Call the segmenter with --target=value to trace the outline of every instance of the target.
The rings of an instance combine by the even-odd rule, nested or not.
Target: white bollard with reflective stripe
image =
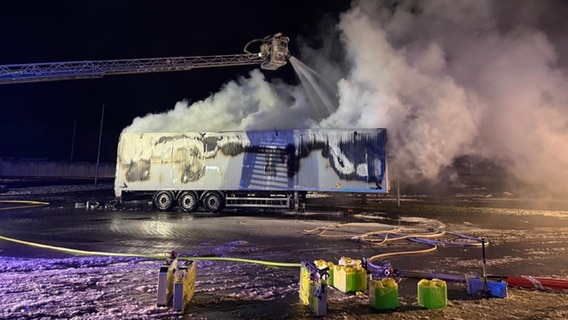
[[[161,266],[158,279],[157,296],[157,306],[164,307],[168,305],[172,298],[173,294],[174,276],[176,271],[178,267],[178,262],[177,257],[173,259],[167,259],[165,263]]]
[[[187,261],[186,265],[180,266],[178,270],[175,274],[175,279],[173,291],[173,309],[176,311],[184,311],[185,307],[193,297],[195,289],[196,269],[196,261]]]

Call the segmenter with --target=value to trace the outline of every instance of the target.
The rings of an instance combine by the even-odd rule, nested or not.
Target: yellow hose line
[[[164,259],[168,256],[164,254],[160,255],[130,253],[119,253],[95,251],[80,250],[37,243],[11,238],[0,235],[0,239],[11,242],[34,247],[53,250],[72,254],[81,255],[104,256],[127,257],[133,257],[155,259]],[[275,262],[260,260],[238,258],[220,257],[177,257],[181,260],[199,260],[222,261],[229,261],[256,264],[273,267],[300,267],[301,263],[287,263]]]
[[[50,204],[47,202],[38,201],[24,200],[0,200],[0,203],[23,204],[22,205],[6,207],[0,208],[0,210],[7,210],[18,209],[29,208],[39,206],[47,206]]]
[[[260,260],[249,259],[241,258],[219,257],[182,257],[177,259],[186,260],[198,260],[221,261],[229,261],[256,264],[274,267],[299,267],[302,265],[299,263],[291,263],[275,262]]]
[[[74,249],[43,244],[21,240],[7,237],[0,235],[0,239],[11,242],[38,248],[48,249],[68,253],[82,255],[90,255],[111,256],[134,257],[157,258],[161,259],[168,257],[165,255],[152,255],[140,254],[118,253],[106,252],[90,251]]]
[[[80,255],[106,256],[125,257],[132,257],[156,259],[163,259],[167,258],[167,255],[155,255],[131,253],[118,253],[81,250],[42,244],[11,238],[0,235],[0,239],[11,242],[29,246]],[[180,260],[208,260],[241,262],[246,263],[256,264],[273,267],[300,267],[301,263],[284,263],[250,259],[219,257],[179,257]],[[39,206],[45,206],[50,204],[47,202],[24,200],[0,200],[0,203],[7,203],[22,204],[24,205],[0,208],[0,210],[18,209]]]
[[[157,255],[130,253],[119,253],[81,250],[42,244],[7,237],[0,235],[1,240],[17,243],[24,245],[80,255],[108,256],[123,257],[133,257],[155,259],[163,259],[167,257],[165,254]],[[392,241],[411,238],[432,238],[444,235],[446,231],[439,231],[431,233],[426,233],[403,235],[398,235],[402,228],[396,228],[389,231],[372,231],[351,237],[351,239],[360,240],[376,245],[381,245],[389,241]],[[300,267],[301,263],[285,263],[251,259],[223,257],[177,257],[181,260],[229,261],[256,264],[273,267]],[[419,250],[382,253],[369,258],[370,262],[389,256],[428,253],[437,250],[437,245],[432,244],[430,248]],[[329,230],[339,228],[343,226],[353,226],[355,223],[349,224],[338,224],[315,228],[310,230],[304,230],[304,234],[308,235],[320,232],[318,236],[327,237],[345,238],[345,235],[323,235]],[[47,202],[24,200],[0,200],[0,203],[7,203],[24,204],[24,206],[17,206],[0,208],[0,210],[27,208],[31,207],[49,205]],[[382,240],[368,239],[368,237],[376,235],[384,235]],[[395,236],[390,238],[389,235]]]

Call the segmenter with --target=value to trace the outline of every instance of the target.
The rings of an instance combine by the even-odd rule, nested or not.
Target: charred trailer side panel
[[[201,204],[207,211],[218,211],[225,207],[289,207],[305,196],[305,192],[332,192],[387,193],[389,187],[386,157],[386,129],[306,129],[302,130],[275,130],[253,131],[163,133],[122,133],[118,147],[115,187],[115,194],[119,199],[126,193],[154,193],[154,203],[159,209],[168,210],[176,204],[185,211],[193,211]]]

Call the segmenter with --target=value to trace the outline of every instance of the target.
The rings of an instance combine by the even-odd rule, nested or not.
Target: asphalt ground
[[[368,257],[385,252],[419,250],[421,246],[404,242],[381,247],[350,239],[351,235],[377,229],[427,230],[437,228],[487,239],[486,262],[487,272],[493,275],[526,275],[551,278],[568,279],[568,214],[562,201],[534,201],[523,199],[444,199],[404,198],[399,208],[392,199],[371,198],[363,205],[360,198],[351,196],[311,198],[305,214],[277,211],[227,211],[220,214],[154,211],[145,201],[131,202],[125,210],[100,210],[81,207],[87,201],[96,199],[104,203],[113,199],[110,189],[67,193],[29,194],[22,197],[30,200],[47,201],[51,205],[13,210],[0,210],[1,218],[0,235],[7,237],[60,247],[103,252],[146,254],[166,253],[174,249],[184,256],[228,256],[282,262],[296,262],[317,260],[336,261],[343,256],[355,258]],[[310,318],[310,313],[297,305],[298,295],[284,290],[277,302],[241,300],[237,296],[247,282],[263,282],[262,278],[254,277],[254,273],[264,274],[253,267],[236,268],[237,273],[210,264],[205,266],[198,281],[202,287],[195,298],[196,308],[183,318],[261,318],[267,316],[278,318]],[[482,273],[482,253],[479,247],[451,246],[440,246],[434,253],[395,256],[387,258],[395,269],[442,275],[457,275]],[[430,319],[453,317],[468,319],[477,312],[480,302],[467,295],[463,283],[448,283],[450,306],[442,312],[427,313],[416,305],[416,278],[399,278],[401,306],[396,313],[388,313],[390,319],[412,319],[426,316]],[[565,294],[518,291],[511,287],[510,310],[505,302],[500,311],[486,318],[504,319],[517,312],[521,318],[532,313],[551,318],[568,313],[561,302],[567,299]],[[331,291],[328,318],[362,318],[382,316],[370,309],[360,297],[345,298],[341,293]],[[0,241],[0,255],[7,257],[53,259],[69,257],[68,253]],[[292,292],[297,288],[297,269],[285,269],[278,273],[279,280],[265,283],[270,288],[277,286],[291,286]],[[306,235],[306,230],[333,226],[326,234],[312,233]],[[229,289],[219,284],[234,281],[241,284]],[[539,301],[540,311],[533,309],[526,301]],[[12,200],[17,196],[3,197]],[[204,278],[214,278],[213,283]],[[2,203],[0,209],[9,205]]]

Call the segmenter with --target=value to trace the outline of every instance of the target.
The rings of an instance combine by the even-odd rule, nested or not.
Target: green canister
[[[373,308],[381,310],[385,310],[394,309],[398,307],[398,285],[396,281],[392,278],[382,278],[384,279],[370,280],[368,285],[369,293],[368,292],[369,299],[369,303]]]
[[[447,289],[446,282],[442,280],[435,278],[431,280],[425,279],[420,280],[417,285],[418,293],[418,303],[419,305],[428,309],[437,309],[444,308],[447,304]]]

